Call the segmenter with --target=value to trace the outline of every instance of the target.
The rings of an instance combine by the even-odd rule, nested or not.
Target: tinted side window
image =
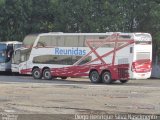
[[[44,55],[40,56],[37,56],[33,58],[33,63],[42,64],[58,64],[67,65],[71,65],[78,61],[82,56],[67,56],[63,55],[65,56],[51,55]]]
[[[15,51],[15,53],[13,57],[12,63],[17,64],[21,63],[20,62],[21,53],[20,50],[16,50],[18,51]]]
[[[78,36],[68,35],[70,36],[66,35],[68,36],[64,36],[64,40],[65,42],[64,46],[67,47],[78,47]]]
[[[58,40],[62,37],[58,36],[53,36],[49,35],[51,36],[42,36],[40,37],[38,42],[37,45],[38,47],[42,47],[53,46],[57,46],[58,44]]]
[[[92,57],[90,56],[89,56],[83,60],[78,64],[81,65],[82,65],[91,61]]]
[[[82,36],[78,36],[78,47],[85,47],[85,41],[84,36],[80,35]]]
[[[86,40],[91,42],[89,43],[92,47],[96,47],[100,45],[102,42],[106,41],[106,37],[108,36],[102,35],[88,35],[83,37],[85,37],[85,41]],[[102,47],[107,47],[105,46],[109,47],[107,46],[112,46],[112,44],[108,43],[105,44],[104,43]]]

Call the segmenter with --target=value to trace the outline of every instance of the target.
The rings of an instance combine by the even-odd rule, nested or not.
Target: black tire
[[[43,72],[43,78],[46,80],[51,80],[53,78],[51,73],[50,69],[45,69]]]
[[[120,80],[121,83],[124,84],[122,83],[127,83],[129,81],[127,80]]]
[[[113,83],[112,76],[111,78],[111,73],[107,71],[103,72],[101,76],[102,78],[102,82],[106,84],[110,84]]]
[[[65,79],[64,80],[68,78],[66,77],[61,77],[61,79]]]
[[[38,68],[34,68],[32,71],[32,75],[34,79],[41,79],[42,77],[41,70]]]
[[[100,83],[101,81],[99,74],[96,70],[92,71],[91,71],[89,75],[89,77],[92,83]]]

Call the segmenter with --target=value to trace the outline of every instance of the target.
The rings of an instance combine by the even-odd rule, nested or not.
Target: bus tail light
[[[131,70],[133,72],[137,71],[136,70],[135,65],[136,67],[136,63],[132,63]]]

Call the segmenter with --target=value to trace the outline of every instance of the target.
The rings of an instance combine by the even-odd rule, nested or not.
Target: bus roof
[[[16,41],[2,41],[4,42],[0,42],[0,44],[22,44],[22,42]]]
[[[142,32],[129,33],[117,32],[113,32],[99,33],[70,33],[56,32],[51,32],[47,33],[40,33],[35,35],[43,35],[41,36],[46,35],[110,35],[114,34],[127,35],[137,35],[140,34],[138,35],[143,34],[150,34],[148,33],[140,33]],[[33,35],[34,35],[34,34],[33,33]]]
[[[150,35],[150,33],[136,32],[132,33],[118,32],[113,32],[99,33],[70,33],[56,32],[50,32],[48,33],[44,33],[30,34],[29,35],[35,36],[39,36],[52,35],[85,35],[83,36],[88,35],[110,35],[114,34],[127,35],[133,36],[145,34],[146,35]]]
[[[70,33],[56,32],[48,32],[50,33],[46,33],[32,34],[28,35],[31,36],[29,35],[34,36],[46,36],[51,35],[55,36],[53,35],[58,36],[56,35],[61,36],[95,36],[100,35],[109,36],[115,34],[119,34],[119,35],[124,37],[127,38],[134,39],[136,41],[140,41],[138,40],[142,41],[140,40],[147,41],[152,41],[152,38],[150,34],[148,33],[139,32],[129,33],[117,32],[113,32],[99,33]]]

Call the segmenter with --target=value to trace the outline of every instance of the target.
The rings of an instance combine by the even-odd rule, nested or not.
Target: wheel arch
[[[42,74],[45,69],[49,69],[50,71],[50,68],[46,66],[44,68],[43,66],[42,72]]]
[[[97,71],[99,73],[97,69],[91,69],[89,73],[89,77],[91,73],[93,71]]]
[[[105,69],[103,70],[102,70],[100,75],[101,75],[105,72],[109,72],[112,77],[111,71],[110,73],[110,70],[106,69]]]
[[[37,66],[34,66],[32,69],[32,71],[37,68],[41,69]]]

